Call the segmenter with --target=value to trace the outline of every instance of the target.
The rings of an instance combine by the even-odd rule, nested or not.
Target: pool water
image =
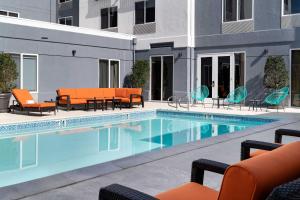
[[[36,179],[76,169],[106,162],[157,149],[166,148],[176,145],[182,144],[226,134],[265,124],[272,121],[259,119],[255,120],[227,117],[204,116],[198,117],[194,115],[185,114],[183,115],[164,112],[157,112],[157,113],[126,120],[98,123],[88,123],[87,127],[82,125],[69,127],[48,129],[44,131],[39,129],[38,132],[34,129],[21,133],[0,134],[0,187],[11,185]]]

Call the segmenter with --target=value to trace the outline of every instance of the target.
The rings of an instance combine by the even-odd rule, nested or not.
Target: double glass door
[[[150,84],[150,94],[151,100],[166,101],[169,97],[173,96],[173,56],[155,56],[151,57],[151,63]]]
[[[196,85],[197,88],[203,85],[207,86],[209,90],[209,98],[226,98],[229,93],[234,90],[235,86],[235,54],[219,54],[217,55],[202,55],[198,56],[197,71],[197,80]]]

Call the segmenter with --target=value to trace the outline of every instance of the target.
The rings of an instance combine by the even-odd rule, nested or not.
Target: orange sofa
[[[138,191],[116,184],[105,187],[100,189],[99,200],[134,200],[138,199],[149,200],[263,200],[267,198],[273,189],[281,185],[299,178],[300,176],[300,148],[300,141],[285,145],[274,150],[252,158],[240,162],[231,166],[221,163],[203,159],[194,161],[192,167],[191,182],[165,192],[159,194],[154,197]],[[208,187],[203,185],[204,171],[210,171],[224,175],[220,191]]]
[[[86,105],[88,99],[95,99],[93,98],[102,99],[114,99],[112,98],[120,99],[123,105],[125,104],[131,107],[135,104],[142,105],[144,108],[144,100],[142,94],[142,89],[140,88],[75,88],[61,88],[57,90],[57,102],[59,106],[63,106],[67,107],[68,110],[77,106],[81,106]]]
[[[34,102],[33,98],[28,90],[24,89],[14,89],[13,88],[12,93],[15,98],[17,102],[17,104],[13,103],[14,104],[10,106],[10,110],[14,111],[15,110],[24,111],[30,112],[40,112],[42,116],[42,112],[48,112],[53,111],[55,115],[56,113],[56,106],[55,102]]]

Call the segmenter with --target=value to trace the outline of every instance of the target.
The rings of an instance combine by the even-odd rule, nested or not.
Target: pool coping
[[[278,121],[273,122],[263,125],[249,128],[242,131],[238,131],[228,134],[188,143],[175,146],[163,149],[159,149],[111,161],[104,163],[82,168],[46,177],[26,182],[0,188],[1,198],[8,199],[19,199],[32,196],[49,191],[65,187],[113,173],[141,165],[184,153],[220,143],[226,142],[232,140],[255,134],[282,126],[294,123],[299,122],[299,119],[277,119]],[[267,118],[260,116],[252,117],[252,116],[248,118]],[[200,114],[205,114],[201,112],[194,112]],[[154,109],[157,110],[165,110],[163,109]]]

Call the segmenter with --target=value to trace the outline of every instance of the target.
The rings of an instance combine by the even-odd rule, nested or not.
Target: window
[[[115,27],[119,26],[118,25],[118,8],[116,7],[109,7],[111,8],[107,8],[101,9],[101,29],[105,29]]]
[[[135,24],[143,24],[153,22],[155,22],[155,0],[149,0],[145,1],[140,1],[135,3]]]
[[[120,86],[120,77],[119,79],[120,73],[120,61],[116,60],[107,60],[101,59],[99,62],[99,87],[102,88],[119,88]]]
[[[297,14],[299,14],[300,12],[300,1],[298,0],[283,0],[284,2],[284,15]]]
[[[252,19],[253,5],[252,7],[253,2],[252,1],[254,0],[223,0],[223,22],[227,22],[243,20]]]
[[[15,82],[17,88],[22,88],[30,90],[28,91],[37,92],[38,90],[38,59],[37,55],[21,54],[11,54],[11,55],[17,66],[17,71],[19,75],[16,81]]]
[[[15,12],[8,11],[2,10],[0,10],[0,15],[5,16],[14,17],[19,18],[19,13]]]
[[[67,17],[62,17],[58,19],[58,23],[64,25],[68,25],[72,26],[73,24],[73,17],[71,16]]]
[[[72,1],[73,0],[59,0],[59,3],[64,3]]]

